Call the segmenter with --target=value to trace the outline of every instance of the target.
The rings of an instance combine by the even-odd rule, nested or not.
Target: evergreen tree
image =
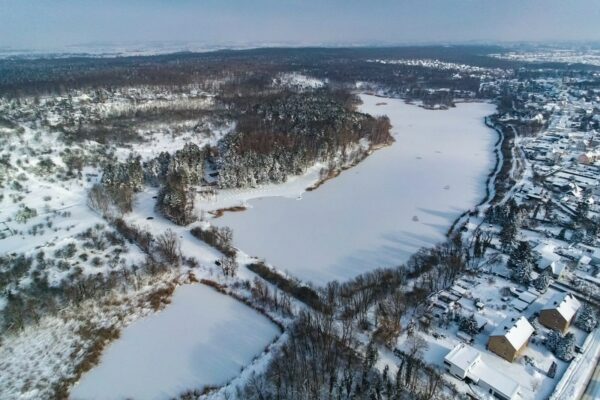
[[[565,361],[569,361],[574,358],[575,352],[575,339],[574,335],[569,331],[558,343],[555,350],[555,355],[559,358]]]
[[[550,331],[546,337],[544,344],[551,352],[554,352],[562,339],[561,335],[556,331],[552,330],[550,330]]]
[[[514,265],[526,264],[533,265],[535,262],[535,257],[528,241],[520,241],[517,247],[511,254],[511,263]]]
[[[461,317],[460,321],[459,322],[459,329],[471,335],[475,335],[479,332],[478,325],[478,324],[473,314],[468,317]]]
[[[500,238],[499,239],[503,250],[509,250],[514,244],[517,234],[517,228],[515,224],[511,221],[507,221],[502,227],[500,234]]]
[[[532,270],[532,266],[527,263],[523,263],[516,266],[513,270],[511,276],[512,280],[520,284],[526,285],[530,283],[531,279]]]
[[[196,216],[194,212],[194,192],[190,189],[189,184],[188,176],[185,168],[181,168],[170,171],[164,186],[159,193],[157,201],[157,209],[166,217],[177,224],[182,225],[187,225],[196,220]]]
[[[590,195],[586,193],[579,202],[575,211],[575,214],[573,218],[573,221],[576,226],[580,226],[584,225],[587,221],[590,207]]]
[[[378,351],[376,346],[373,340],[371,340],[368,344],[366,349],[365,358],[364,371],[367,372],[374,366],[378,358]]]
[[[135,157],[130,155],[126,162],[122,163],[108,164],[104,169],[101,181],[101,183],[107,187],[118,190],[124,187],[130,188],[137,192],[141,190],[143,186],[143,180],[144,174],[141,163],[141,157]]]
[[[575,229],[572,234],[570,241],[574,243],[579,243],[584,241],[585,235],[584,231],[581,229]]]
[[[596,238],[600,233],[600,217],[593,217],[587,228],[587,232],[592,238]]]
[[[475,240],[473,246],[473,256],[476,258],[480,258],[483,254],[483,247],[481,241],[481,234],[478,232],[475,237]]]
[[[575,325],[586,332],[590,332],[596,327],[598,323],[596,311],[588,303],[584,303],[580,310],[579,310],[575,321]]]
[[[513,268],[511,276],[514,281],[521,284],[528,284],[531,280],[531,276],[535,259],[531,247],[527,241],[520,241],[516,249],[511,253],[510,264]]]
[[[534,288],[540,292],[544,292],[548,289],[551,279],[549,269],[545,269],[547,270],[542,271],[538,276],[533,282]]]

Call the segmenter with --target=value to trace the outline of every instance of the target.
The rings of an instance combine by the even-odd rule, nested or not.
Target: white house
[[[446,369],[449,373],[462,380],[466,378],[469,371],[475,364],[481,361],[481,355],[476,349],[463,343],[461,343],[453,348],[444,358],[444,362]]]
[[[444,365],[447,371],[458,379],[470,381],[477,385],[484,391],[495,398],[503,400],[512,400],[517,398],[520,388],[517,382],[489,366],[482,360],[480,352],[471,346],[461,343],[453,348],[444,358]]]
[[[471,372],[475,376],[478,378],[477,385],[489,394],[490,398],[494,398],[502,400],[513,400],[521,397],[519,395],[520,386],[516,381],[483,362],[480,362],[475,365]]]
[[[566,267],[566,264],[562,261],[553,261],[548,267],[552,274],[553,278],[557,279],[561,277]]]
[[[542,243],[532,249],[540,255],[537,265],[537,270],[543,270],[547,268],[554,262],[560,261],[561,257],[554,252],[555,246],[550,244]]]
[[[587,255],[582,255],[579,260],[577,266],[578,269],[585,271],[589,270],[590,265],[591,261],[591,257]]]

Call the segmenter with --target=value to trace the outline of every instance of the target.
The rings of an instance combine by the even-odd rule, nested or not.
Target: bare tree
[[[106,215],[109,209],[111,202],[110,197],[103,185],[99,184],[95,184],[88,192],[88,198],[87,203],[90,208],[101,213],[102,215]]]
[[[169,229],[164,233],[156,238],[156,249],[164,261],[168,263],[179,263],[180,255],[181,257],[180,243],[179,239],[176,233]]]
[[[222,257],[219,261],[221,269],[222,269],[224,276],[228,276],[235,277],[238,267],[235,257]]]
[[[429,348],[428,344],[420,335],[416,333],[408,336],[407,341],[407,351],[410,356],[417,359],[421,359],[425,351]]]

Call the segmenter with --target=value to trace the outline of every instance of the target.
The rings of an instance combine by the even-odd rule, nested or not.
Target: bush
[[[190,232],[193,236],[205,242],[219,251],[229,258],[234,258],[238,254],[231,244],[232,238],[232,230],[226,227],[220,228],[211,226],[211,227],[205,230],[199,227],[194,227]]]
[[[247,265],[248,269],[260,276],[267,281],[273,284],[283,291],[288,293],[316,310],[321,310],[324,308],[320,298],[317,292],[311,288],[285,277],[276,271],[270,268],[263,263],[252,263]]]
[[[15,221],[19,222],[20,223],[26,223],[28,220],[37,216],[37,212],[36,209],[30,208],[26,206],[25,206],[19,210],[15,216]]]
[[[570,332],[563,336],[557,331],[551,330],[547,336],[545,342],[546,347],[551,351],[559,358],[565,361],[570,361],[574,357],[575,347],[575,339],[574,335]]]
[[[587,332],[591,332],[598,324],[597,315],[596,311],[588,303],[584,303],[578,313],[575,321],[575,325],[581,329]]]
[[[470,335],[475,335],[479,332],[478,325],[478,324],[474,316],[475,315],[472,315],[468,317],[460,317],[459,324],[459,329],[469,334]]]
[[[151,249],[153,238],[151,234],[147,232],[139,230],[137,227],[128,225],[123,219],[119,218],[114,221],[114,225],[117,231],[127,239],[131,243],[135,243],[147,254],[151,253]]]
[[[179,260],[181,256],[180,243],[176,233],[169,229],[164,233],[157,237],[156,242],[156,249],[159,254],[164,262],[174,264],[179,264]]]

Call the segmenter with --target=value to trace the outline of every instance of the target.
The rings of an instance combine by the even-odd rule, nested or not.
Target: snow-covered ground
[[[215,225],[232,227],[234,234],[234,244],[248,254],[266,258],[267,262],[304,280],[322,284],[333,279],[345,280],[372,268],[399,265],[421,246],[430,246],[442,240],[448,228],[456,217],[479,202],[483,196],[485,178],[493,166],[492,148],[497,134],[484,125],[484,116],[494,113],[494,106],[486,103],[465,103],[446,111],[431,111],[405,103],[401,100],[362,95],[361,111],[376,115],[387,115],[391,121],[396,142],[392,146],[378,150],[359,164],[314,191],[302,193],[300,201],[295,200],[300,193],[294,182],[287,193],[284,185],[276,190],[270,188],[254,190],[251,196],[229,192],[227,206],[234,205],[235,201],[252,207],[247,211],[227,214],[211,221]],[[210,202],[198,208],[210,208]]]
[[[321,88],[325,86],[327,82],[317,78],[312,77],[299,73],[283,73],[274,78],[273,83],[276,86],[281,86],[295,89],[300,90],[312,88],[312,89]]]
[[[99,365],[84,376],[71,392],[71,399],[121,399],[125,398],[148,399],[171,398],[186,390],[225,383],[236,375],[279,334],[277,327],[265,318],[243,304],[204,285],[186,285],[177,289],[172,302],[165,310],[135,322],[124,330],[121,337],[104,352]]]
[[[519,384],[520,399],[531,400],[541,400],[549,397],[567,369],[569,363],[559,359],[546,348],[543,341],[549,330],[541,325],[535,316],[558,291],[551,289],[535,298],[523,311],[519,311],[512,306],[515,299],[513,295],[503,296],[501,288],[513,287],[514,283],[500,277],[489,276],[470,277],[469,281],[461,280],[456,283],[469,289],[458,302],[458,313],[464,316],[474,315],[481,323],[485,322],[480,333],[474,336],[471,346],[480,352],[482,361],[499,374]],[[523,315],[534,324],[535,331],[522,354],[511,364],[486,348],[490,335],[500,326],[510,320],[515,320]],[[429,346],[423,355],[423,360],[444,371],[444,358],[455,346],[464,341],[457,336],[459,330],[456,323],[440,324],[436,318],[427,333],[421,334]],[[445,373],[446,378],[464,392],[475,392],[483,398],[482,388],[475,385],[469,385]],[[577,345],[582,346],[588,334],[572,325],[568,330],[575,335]],[[398,338],[397,347],[406,351],[407,336],[405,332]],[[556,375],[552,378],[546,375],[553,361],[557,364]],[[386,362],[394,362],[395,358],[388,355],[384,357]],[[478,310],[474,305],[477,300],[485,306]],[[438,314],[437,308],[433,308],[432,314]]]
[[[537,51],[515,51],[497,54],[490,54],[494,57],[516,61],[521,61],[539,63],[556,63],[579,64],[587,64],[589,65],[600,66],[600,51],[591,49],[580,50],[566,49],[541,49]]]

